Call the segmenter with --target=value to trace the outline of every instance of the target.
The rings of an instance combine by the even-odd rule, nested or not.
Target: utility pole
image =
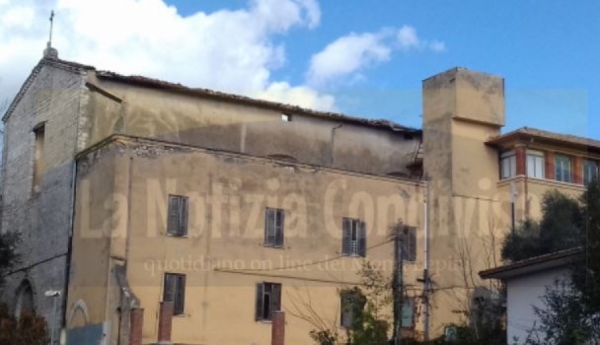
[[[430,312],[430,302],[429,298],[430,290],[429,258],[429,230],[430,225],[429,218],[429,210],[431,198],[430,189],[430,181],[425,177],[426,189],[424,208],[424,231],[425,235],[424,242],[424,263],[423,276],[424,290],[423,294],[424,310],[424,339],[426,343],[429,343]]]
[[[403,247],[402,249],[404,226],[400,220],[396,226],[394,235],[395,257],[395,265],[393,281],[393,299],[394,303],[393,310],[394,321],[393,338],[393,345],[401,345],[402,308],[403,304]]]

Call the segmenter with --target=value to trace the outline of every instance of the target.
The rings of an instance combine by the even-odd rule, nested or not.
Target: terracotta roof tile
[[[547,131],[529,127],[523,127],[514,131],[494,137],[487,141],[488,144],[494,145],[498,145],[514,139],[525,138],[538,138],[549,141],[566,143],[585,148],[592,148],[600,150],[600,141],[588,138],[565,134],[563,134]]]
[[[539,269],[546,269],[553,263],[560,264],[575,259],[584,253],[583,249],[580,246],[575,248],[567,249],[556,252],[533,257],[523,260],[518,261],[502,266],[485,270],[479,272],[479,276],[484,279],[494,278],[497,279],[502,279],[520,274],[521,272],[525,270],[529,273]]]
[[[263,100],[256,99],[244,96],[226,93],[203,88],[193,88],[177,83],[136,75],[129,76],[109,71],[97,71],[96,73],[97,77],[132,84],[200,96],[220,99],[242,103],[250,105],[271,108],[284,112],[303,114],[309,116],[324,118],[331,120],[375,127],[403,133],[420,135],[422,130],[403,126],[390,120],[380,119],[369,119],[350,116],[339,113],[319,111],[286,104]],[[56,67],[75,71],[92,70],[96,71],[94,66],[82,64],[76,62],[50,57],[43,57],[35,67],[11,103],[3,117],[4,122],[6,120],[33,80],[43,65],[48,64]]]
[[[128,76],[109,71],[97,71],[97,77],[101,79],[111,79],[116,81],[149,87],[194,95],[219,99],[247,104],[255,106],[266,107],[293,114],[296,113],[338,121],[358,124],[387,129],[397,132],[413,133],[420,134],[422,130],[403,126],[390,120],[380,119],[369,119],[350,116],[339,113],[321,111],[304,108],[297,106],[252,98],[245,96],[232,94],[203,88],[193,88],[177,83],[135,75]]]

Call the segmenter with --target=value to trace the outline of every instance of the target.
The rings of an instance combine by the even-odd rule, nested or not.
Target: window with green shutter
[[[414,327],[414,311],[415,309],[414,300],[409,298],[405,298],[403,301],[401,320],[402,327],[405,328],[410,328]]]
[[[256,289],[256,303],[255,320],[258,321],[272,320],[274,312],[281,310],[281,292],[282,288],[281,284],[266,282],[257,284]]]
[[[264,245],[274,247],[283,247],[284,243],[284,224],[285,220],[284,217],[285,215],[284,210],[281,209],[267,208],[265,212],[265,232]]]
[[[169,302],[173,302],[174,308],[174,315],[180,315],[184,313],[185,293],[185,286],[186,278],[184,274],[165,273],[164,278],[163,301]]]
[[[167,233],[172,236],[178,236],[176,237],[186,236],[188,232],[188,197],[175,195],[169,195],[168,210]]]
[[[366,227],[365,222],[358,219],[343,218],[342,231],[342,255],[359,256],[366,257]]]
[[[340,294],[340,304],[341,308],[340,313],[340,325],[347,329],[352,329],[354,326],[358,318],[362,315],[366,302],[366,298],[358,288],[342,290]]]
[[[416,261],[417,247],[416,228],[414,227],[405,226],[403,230],[403,236],[402,240],[403,250],[403,260],[407,261],[412,262]]]

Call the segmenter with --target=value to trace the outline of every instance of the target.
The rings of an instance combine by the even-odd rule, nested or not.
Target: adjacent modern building
[[[482,271],[479,275],[484,279],[498,279],[504,281],[506,285],[506,320],[507,338],[510,343],[515,345],[526,344],[530,341],[543,341],[546,335],[540,327],[540,318],[536,312],[536,308],[544,310],[545,306],[543,299],[548,290],[567,289],[571,281],[570,272],[574,263],[583,256],[581,248],[568,250],[530,258],[507,265]]]
[[[126,76],[59,59],[51,49],[35,67],[3,117],[5,128],[2,175],[2,231],[20,232],[23,262],[8,276],[3,298],[17,314],[34,309],[61,330],[61,341],[71,344],[151,344],[163,339],[178,344],[270,344],[272,320],[279,310],[286,312],[285,339],[288,344],[310,343],[309,334],[320,322],[343,331],[352,315],[344,312],[344,291],[361,284],[360,270],[365,260],[390,277],[394,268],[393,229],[402,228],[405,295],[402,323],[404,333],[421,338],[439,336],[447,324],[459,322],[475,287],[493,288],[476,276],[480,270],[498,266],[499,244],[512,223],[540,215],[540,199],[546,190],[557,189],[576,196],[598,172],[600,142],[526,128],[506,134],[500,132],[505,123],[504,82],[502,78],[457,67],[423,81],[423,128],[413,129],[385,120],[369,120],[248,98],[136,76]],[[53,297],[60,300],[59,318],[53,319]],[[60,290],[60,296],[45,297],[47,290]]]

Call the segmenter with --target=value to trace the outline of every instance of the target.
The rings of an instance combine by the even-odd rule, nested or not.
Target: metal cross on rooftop
[[[49,19],[50,21],[50,27],[49,34],[48,47],[51,47],[52,43],[53,24],[54,15],[54,11],[52,9],[51,14]]]

